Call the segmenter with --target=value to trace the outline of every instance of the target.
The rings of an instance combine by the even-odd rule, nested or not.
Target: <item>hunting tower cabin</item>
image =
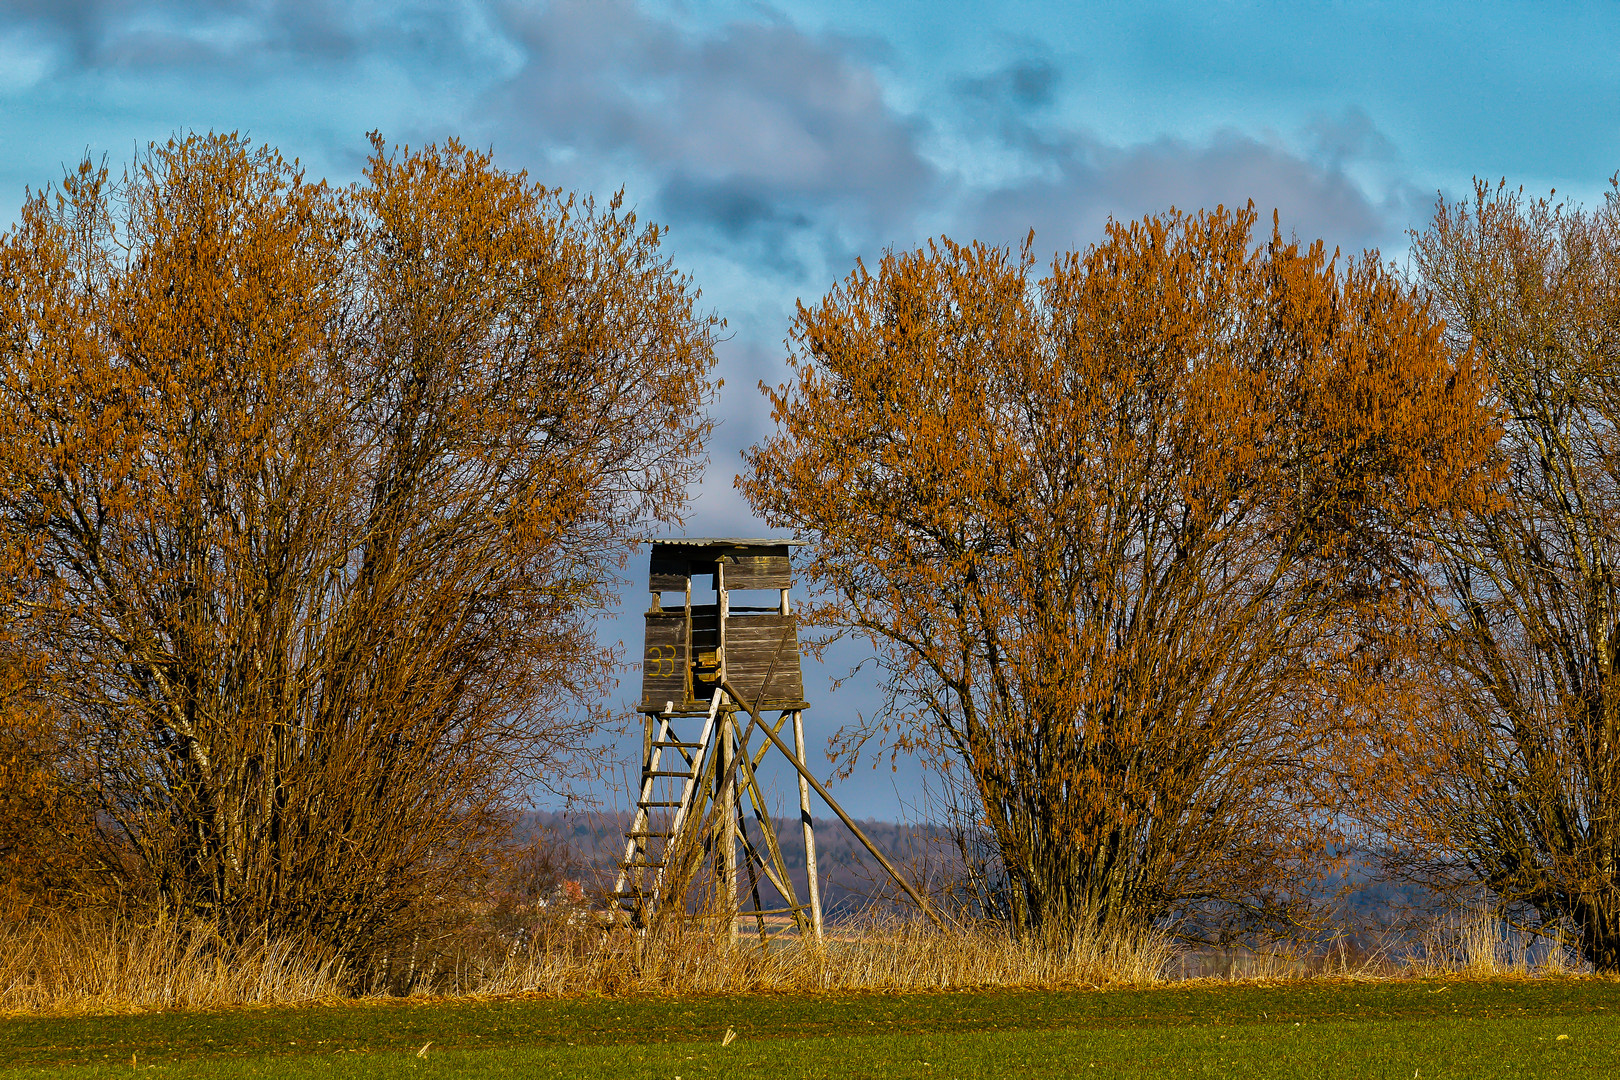
[[[798,785],[808,895],[800,901],[755,771],[770,744],[756,751],[750,743],[765,708],[779,712],[779,719],[761,732],[772,741],[791,718],[795,762],[802,762],[804,691],[795,621],[791,608],[791,540],[704,538],[658,541],[651,545],[640,711],[644,714],[641,782],[615,889],[615,899],[636,925],[646,927],[661,903],[685,903],[692,879],[707,881],[708,909],[729,924],[728,934],[735,940],[738,920],[755,919],[762,940],[790,925],[802,937],[821,938],[822,920],[809,798],[811,781],[801,774]],[[752,908],[740,907],[738,849],[742,850]],[[754,811],[754,840],[741,823],[747,809]],[[694,597],[694,583],[712,590],[712,597]],[[739,730],[738,712],[751,721]]]
[[[645,713],[707,712],[714,693],[726,679],[758,709],[799,710],[806,709],[797,636],[789,598],[792,581],[789,542],[725,538],[658,542],[652,546],[649,575],[652,604],[646,616],[642,695],[639,710]],[[694,578],[709,578],[714,601],[694,605]],[[733,593],[749,593],[752,604],[733,602]],[[679,606],[664,606],[669,594],[678,594]]]

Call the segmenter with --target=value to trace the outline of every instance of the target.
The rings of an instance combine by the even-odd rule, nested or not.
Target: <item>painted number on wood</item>
[[[647,675],[655,677],[663,677],[672,676],[677,673],[677,661],[679,654],[677,649],[674,645],[650,646],[647,652],[647,660],[648,664]]]

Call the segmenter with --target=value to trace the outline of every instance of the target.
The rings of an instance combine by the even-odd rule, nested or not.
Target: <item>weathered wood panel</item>
[[[649,591],[683,591],[689,578],[714,574],[717,554],[713,549],[692,545],[659,544],[652,547],[649,566]]]
[[[786,545],[747,553],[729,554],[725,557],[724,578],[727,589],[787,589],[792,585],[791,566]]]
[[[722,547],[711,547],[704,544],[654,544],[646,572],[646,584],[653,593],[678,593],[687,587],[687,579],[707,576],[713,580],[715,562],[727,551]],[[748,588],[766,588],[766,586],[748,586]],[[785,557],[788,549],[781,547]]]
[[[766,614],[730,616],[726,626],[726,666],[728,678],[741,693],[760,700],[755,703],[761,708],[783,708],[803,705],[804,693],[795,619],[794,615]],[[762,688],[767,672],[771,672],[770,683]]]
[[[647,613],[645,630],[641,708],[661,711],[667,702],[673,702],[677,708],[685,708],[691,696],[689,684],[690,662],[688,658],[684,612]]]

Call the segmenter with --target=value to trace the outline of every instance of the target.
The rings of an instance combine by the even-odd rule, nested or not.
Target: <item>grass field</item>
[[[1082,1076],[1273,1077],[1620,1077],[1620,983],[1590,979],[1478,982],[1447,980],[1186,985],[1138,990],[791,997],[640,998],[458,1002],[412,1000],[287,1008],[0,1021],[0,1078],[131,1076],[427,1077],[919,1077]]]

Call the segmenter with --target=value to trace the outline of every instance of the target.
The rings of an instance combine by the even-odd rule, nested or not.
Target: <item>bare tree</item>
[[[1375,816],[1403,869],[1434,885],[1486,889],[1507,906],[1532,913],[1546,928],[1567,930],[1584,958],[1600,970],[1620,971],[1620,623],[1620,250],[1620,193],[1590,212],[1478,182],[1472,201],[1439,205],[1430,228],[1415,237],[1412,255],[1417,278],[1432,294],[1455,352],[1475,351],[1495,379],[1492,401],[1505,430],[1492,465],[1500,478],[1496,503],[1461,520],[1440,519],[1430,533],[1437,559],[1426,628],[1385,680],[1406,691],[1381,733],[1387,791]]]

